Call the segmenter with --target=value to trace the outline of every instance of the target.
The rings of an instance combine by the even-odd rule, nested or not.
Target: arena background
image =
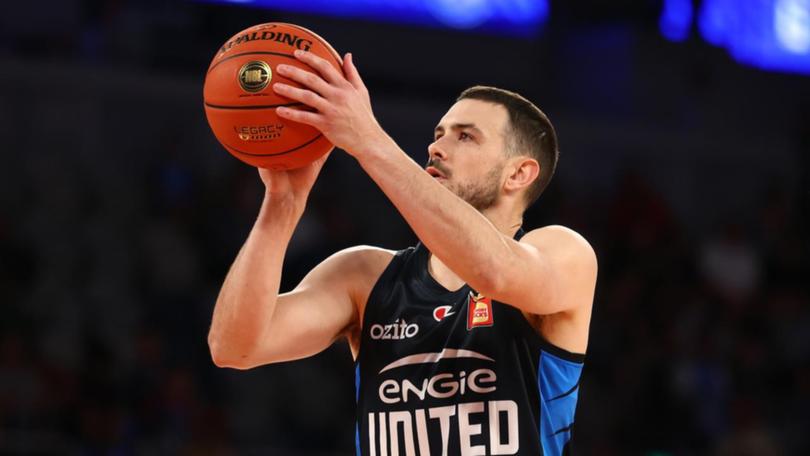
[[[216,48],[236,31],[259,22],[286,21],[312,28],[343,52],[351,50],[372,94],[374,110],[385,129],[421,164],[435,124],[462,88],[481,82],[513,89],[535,101],[554,121],[561,141],[561,162],[549,190],[526,215],[525,227],[562,223],[579,231],[595,245],[600,271],[574,438],[575,454],[748,454],[753,455],[810,454],[810,322],[807,200],[810,171],[810,77],[785,70],[766,71],[705,40],[694,17],[674,34],[662,28],[666,1],[551,1],[548,18],[533,32],[517,36],[495,30],[467,30],[209,3],[120,0],[2,2],[0,18],[0,453],[353,455],[354,414],[353,367],[345,342],[311,359],[241,371],[215,368],[205,340],[218,287],[257,214],[263,191],[255,170],[230,157],[216,142],[205,121],[201,96],[204,71]],[[352,158],[334,152],[318,181],[287,256],[282,289],[288,290],[315,264],[339,248],[364,243],[398,250],[416,242],[408,226]],[[810,2],[795,0],[810,35]]]

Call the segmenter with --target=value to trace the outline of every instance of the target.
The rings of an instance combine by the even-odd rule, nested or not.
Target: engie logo
[[[508,393],[497,395],[497,378],[494,359],[472,350],[444,348],[441,352],[419,353],[403,357],[386,366],[378,372],[384,379],[376,388],[378,403],[372,405],[378,411],[370,411],[358,430],[366,428],[370,455],[415,455],[417,447],[420,454],[448,454],[447,448],[459,448],[451,454],[470,455],[508,455],[527,454],[520,447],[519,407],[516,401],[507,398],[497,399],[495,395],[508,397]],[[414,367],[421,364],[434,364],[450,359],[463,361],[454,368],[447,366],[442,370],[437,366],[424,369]],[[398,368],[407,368],[397,374],[385,374]]]
[[[370,327],[370,335],[373,340],[400,340],[414,337],[419,332],[419,326],[415,324],[408,324],[404,319],[402,320],[397,319],[393,324],[381,325],[376,323]]]

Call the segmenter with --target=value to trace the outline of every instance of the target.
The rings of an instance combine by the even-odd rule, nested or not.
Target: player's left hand
[[[387,136],[373,115],[369,94],[352,60],[352,55],[348,52],[342,60],[343,74],[322,58],[312,53],[296,50],[295,57],[318,72],[315,73],[288,65],[278,65],[276,71],[283,76],[302,85],[304,89],[281,83],[273,83],[273,89],[278,94],[313,108],[315,112],[285,107],[277,107],[277,114],[282,118],[310,125],[318,129],[337,147],[356,157],[373,148],[382,141],[386,140]]]

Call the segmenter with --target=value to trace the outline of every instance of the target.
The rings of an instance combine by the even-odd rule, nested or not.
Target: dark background
[[[380,124],[421,164],[435,124],[461,90],[478,82],[514,89],[536,102],[555,122],[561,145],[561,163],[549,189],[525,216],[526,228],[562,223],[582,233],[598,251],[600,271],[574,438],[576,454],[810,454],[810,324],[807,208],[810,146],[810,78],[746,68],[696,36],[678,45],[662,39],[656,25],[661,3],[654,1],[553,1],[551,18],[537,38],[522,39],[183,2],[119,0],[2,3],[0,18],[0,451],[102,454],[173,453],[354,454],[353,366],[347,344],[340,343],[312,359],[242,371],[215,368],[208,353],[206,336],[218,287],[256,217],[263,190],[255,170],[230,157],[210,134],[202,108],[202,76],[217,47],[237,31],[259,22],[286,21],[313,28],[342,52],[351,50],[371,92]],[[339,151],[327,162],[287,255],[282,289],[289,290],[315,264],[338,249],[362,243],[398,250],[416,242],[411,230],[353,159]]]

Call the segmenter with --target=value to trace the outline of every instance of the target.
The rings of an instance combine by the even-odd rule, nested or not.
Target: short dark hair
[[[474,99],[502,105],[507,111],[509,116],[509,125],[507,129],[507,153],[511,155],[526,154],[539,161],[541,167],[540,174],[527,190],[526,195],[526,207],[530,206],[538,199],[549,183],[554,174],[558,162],[559,154],[556,132],[547,116],[531,102],[517,93],[499,88],[479,85],[464,90],[458,97],[456,101],[460,101],[464,99]]]

